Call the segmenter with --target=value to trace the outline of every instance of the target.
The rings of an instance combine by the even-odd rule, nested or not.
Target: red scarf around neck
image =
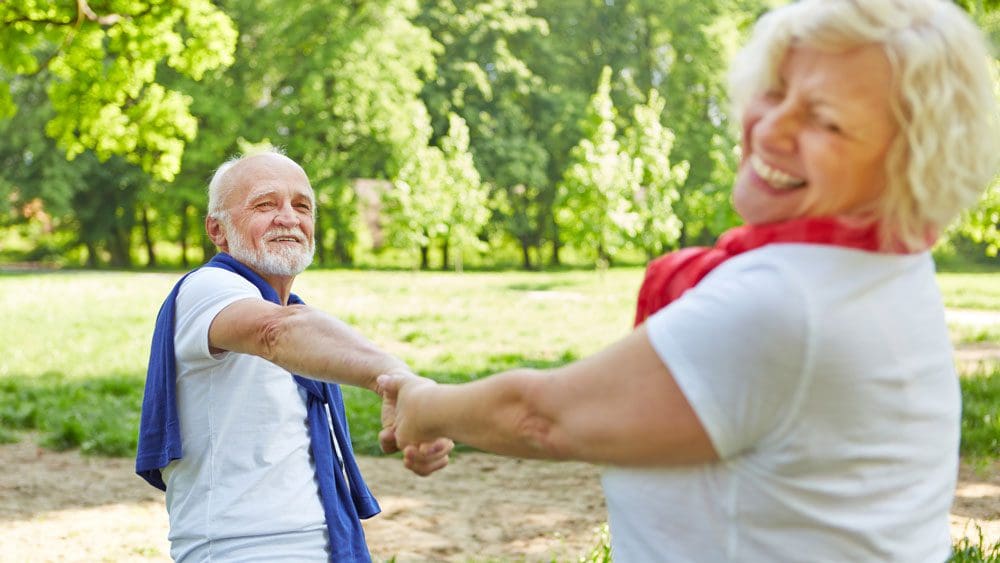
[[[881,247],[877,223],[863,226],[851,226],[838,219],[830,217],[812,217],[777,223],[739,226],[724,232],[713,247],[691,247],[669,253],[652,261],[647,268],[644,280],[639,292],[634,326],[640,325],[647,318],[679,297],[687,290],[695,286],[712,270],[724,261],[739,254],[773,243],[802,243],[838,246],[869,251],[879,251]]]

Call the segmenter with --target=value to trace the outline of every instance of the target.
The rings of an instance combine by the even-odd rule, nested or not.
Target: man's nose
[[[290,202],[287,202],[279,207],[274,218],[275,223],[281,226],[297,226],[300,222],[299,218]]]

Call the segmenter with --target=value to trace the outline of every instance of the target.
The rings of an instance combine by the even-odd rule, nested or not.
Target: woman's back
[[[698,415],[723,462],[698,467],[656,470],[611,469],[604,478],[611,520],[614,555],[618,561],[693,560],[925,561],[946,559],[950,545],[947,520],[956,478],[960,412],[958,383],[932,261],[928,255],[885,255],[820,245],[776,244],[736,257],[723,264],[679,300],[647,321],[650,339]]]

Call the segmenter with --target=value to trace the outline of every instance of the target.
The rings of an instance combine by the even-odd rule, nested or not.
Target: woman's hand
[[[378,378],[377,389],[383,399],[382,418],[383,428],[379,434],[380,447],[387,453],[403,450],[404,466],[419,475],[426,476],[446,466],[454,444],[452,440],[422,433],[416,419],[419,419],[419,407],[415,406],[419,401],[416,397],[422,389],[429,389],[437,385],[432,380],[411,374],[396,374],[383,375]]]

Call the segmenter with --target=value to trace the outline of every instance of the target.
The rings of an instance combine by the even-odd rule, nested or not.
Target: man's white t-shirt
[[[261,298],[260,292],[245,278],[220,268],[205,267],[189,275],[180,288],[176,302],[175,347],[177,362],[177,402],[183,458],[172,462],[162,471],[167,487],[166,500],[170,523],[171,556],[176,560],[323,561],[327,559],[327,528],[310,455],[307,413],[303,393],[288,371],[257,356],[235,353],[210,354],[208,340],[209,327],[217,314],[230,303],[247,298]]]
[[[935,282],[933,262],[928,254],[895,256],[820,245],[774,244],[734,257],[713,270],[700,284],[646,321],[649,339],[697,414],[721,459],[718,463],[672,469],[608,469],[603,478],[611,526],[612,554],[618,563],[657,561],[717,561],[904,562],[945,561],[950,551],[948,514],[955,488],[960,425],[960,395],[941,297]]]

